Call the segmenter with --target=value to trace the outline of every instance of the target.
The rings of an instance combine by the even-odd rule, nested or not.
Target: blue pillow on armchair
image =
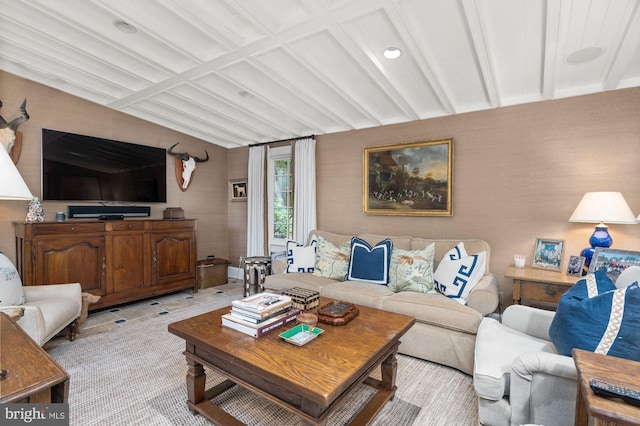
[[[549,330],[549,334],[560,355],[571,356],[572,348],[577,348],[611,356],[640,361],[640,289],[637,282],[618,290],[603,270],[587,275],[579,281],[560,298],[556,314]]]
[[[373,247],[367,242],[357,237],[353,237],[351,241],[351,256],[349,264],[348,272],[345,278],[347,280],[363,281],[383,285],[387,285],[389,281],[389,268],[393,244],[390,239],[386,239],[378,243]]]

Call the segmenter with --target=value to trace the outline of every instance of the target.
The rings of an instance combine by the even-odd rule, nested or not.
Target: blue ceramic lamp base
[[[600,224],[595,227],[595,230],[589,240],[591,247],[586,248],[581,251],[581,256],[585,257],[585,265],[589,267],[589,265],[597,247],[607,248],[611,246],[613,242],[612,238],[608,232],[608,228],[605,224]]]

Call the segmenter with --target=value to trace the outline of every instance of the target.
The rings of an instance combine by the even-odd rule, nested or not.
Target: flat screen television
[[[42,200],[124,202],[166,202],[166,149],[47,129],[42,129]]]

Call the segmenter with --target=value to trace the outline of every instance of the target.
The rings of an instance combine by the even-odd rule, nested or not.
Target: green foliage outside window
[[[291,239],[293,234],[293,205],[291,185],[292,178],[291,173],[291,159],[284,159],[274,161],[275,172],[274,181],[274,189],[273,193],[274,197],[273,203],[274,221],[274,225],[273,234],[274,238],[285,239]]]

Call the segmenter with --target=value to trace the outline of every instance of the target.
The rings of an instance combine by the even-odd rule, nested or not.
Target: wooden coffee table
[[[286,342],[278,336],[287,326],[257,339],[221,326],[221,315],[230,312],[228,307],[170,324],[168,331],[186,340],[188,406],[193,413],[199,413],[217,425],[237,425],[241,423],[213,403],[211,399],[238,384],[296,414],[307,424],[320,425],[325,424],[329,415],[344,398],[362,382],[378,390],[350,424],[367,425],[377,414],[387,401],[393,398],[396,390],[395,382],[397,366],[396,355],[401,336],[414,324],[414,318],[371,308],[358,306],[361,314],[345,326],[318,325],[325,330],[319,337],[301,347]],[[227,380],[205,391],[206,376],[203,366],[222,374]],[[381,381],[370,377],[377,368],[381,369]],[[321,306],[330,300],[321,300]]]

